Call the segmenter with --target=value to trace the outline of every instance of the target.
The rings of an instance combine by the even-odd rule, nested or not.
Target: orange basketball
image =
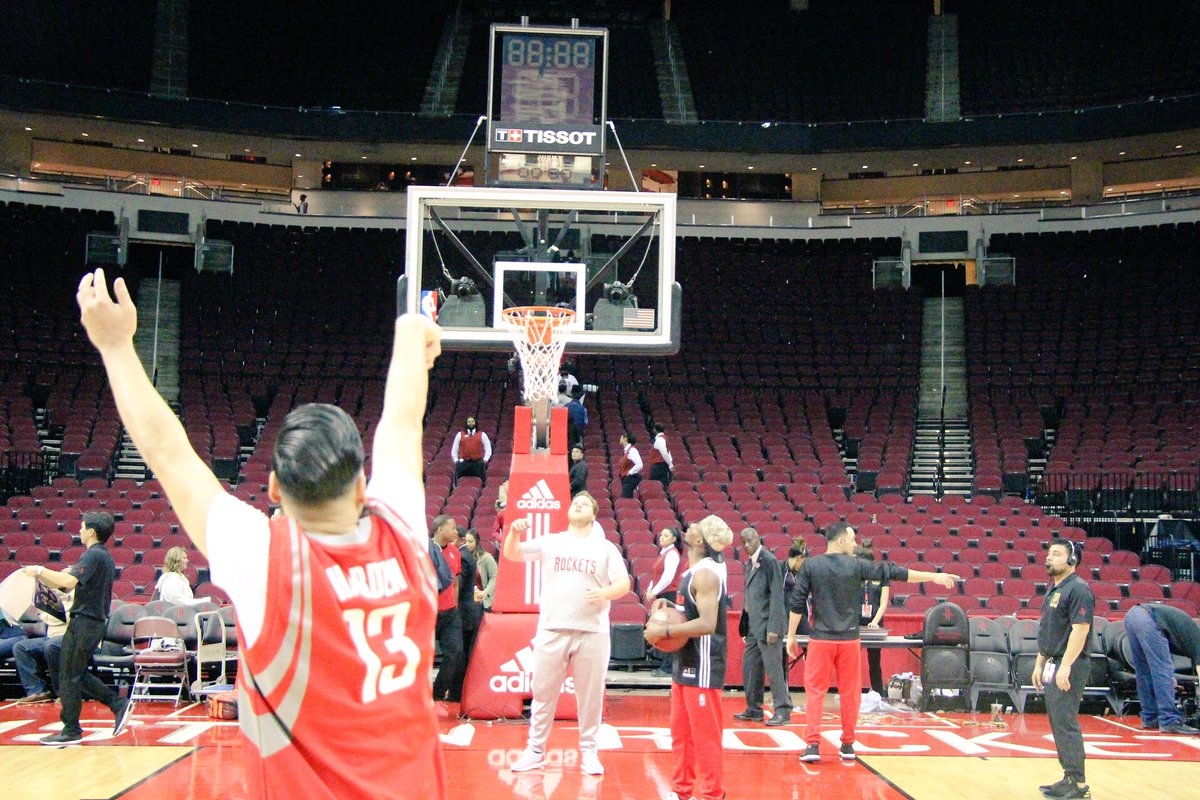
[[[658,609],[651,614],[651,620],[669,626],[682,625],[688,621],[686,615],[672,606],[665,606]],[[660,639],[653,646],[664,652],[674,652],[682,648],[687,641],[689,637],[685,636],[673,636]]]

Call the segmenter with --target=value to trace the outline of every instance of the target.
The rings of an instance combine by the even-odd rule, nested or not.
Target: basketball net
[[[560,362],[576,312],[570,309],[542,306],[521,306],[504,309],[501,315],[512,330],[516,350],[521,362],[524,379],[523,399],[533,409],[535,446],[544,448],[548,442],[549,408],[556,397]]]

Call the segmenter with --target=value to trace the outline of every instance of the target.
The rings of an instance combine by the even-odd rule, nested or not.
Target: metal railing
[[[28,494],[34,486],[42,485],[47,482],[47,469],[45,456],[42,451],[8,451],[0,454],[0,497],[5,501],[13,495]]]

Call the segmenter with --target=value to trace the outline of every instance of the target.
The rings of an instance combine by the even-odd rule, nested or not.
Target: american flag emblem
[[[623,312],[623,328],[632,329],[652,330],[655,326],[655,311],[651,308],[625,308]]]

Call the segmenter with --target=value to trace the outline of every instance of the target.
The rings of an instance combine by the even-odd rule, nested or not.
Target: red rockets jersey
[[[368,798],[447,798],[438,728],[430,691],[436,617],[436,581],[427,553],[417,543],[425,541],[381,503],[368,502],[372,531],[363,545],[327,546],[304,535],[291,518],[271,520],[266,611],[262,631],[254,645],[243,653],[238,679],[240,727],[246,739],[246,773],[250,797],[290,800]]]

